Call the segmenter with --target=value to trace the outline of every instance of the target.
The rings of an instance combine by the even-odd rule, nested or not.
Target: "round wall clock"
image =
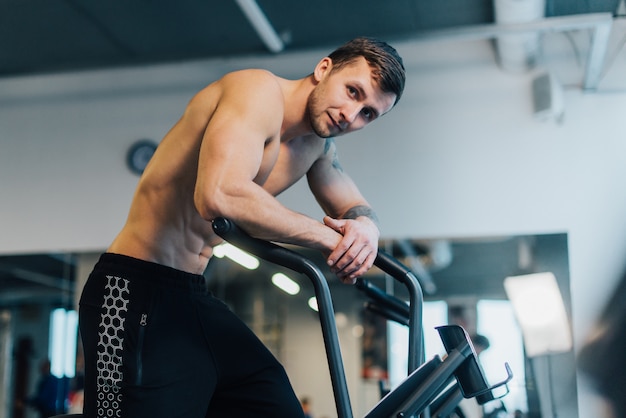
[[[141,175],[149,162],[157,147],[157,144],[150,140],[144,139],[133,143],[127,152],[127,165],[130,170],[137,175]]]

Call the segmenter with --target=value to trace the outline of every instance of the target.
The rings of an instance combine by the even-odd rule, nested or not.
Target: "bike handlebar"
[[[324,275],[316,264],[302,255],[274,243],[251,237],[230,220],[219,216],[213,222],[212,227],[215,233],[227,241],[250,253],[268,261],[306,275],[313,283],[317,300],[322,332],[328,360],[335,401],[339,418],[352,418],[352,412],[334,316],[334,311],[329,288]],[[374,264],[380,269],[405,285],[409,293],[409,373],[418,368],[423,363],[422,318],[421,319],[423,295],[419,282],[410,269],[391,256],[379,250]]]

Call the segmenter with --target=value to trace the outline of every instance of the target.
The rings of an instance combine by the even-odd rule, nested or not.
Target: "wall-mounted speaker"
[[[561,84],[551,72],[545,72],[534,77],[532,82],[533,108],[534,114],[536,118],[543,121],[550,120],[562,121],[564,114],[564,108],[563,89]]]

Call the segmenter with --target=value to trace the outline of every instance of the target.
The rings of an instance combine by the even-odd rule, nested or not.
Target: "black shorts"
[[[120,255],[107,253],[102,255],[84,287],[80,302],[80,329],[85,355],[85,394],[84,413],[86,418],[119,417],[123,418],[280,417],[303,417],[302,409],[282,366],[245,324],[229,310],[227,306],[208,292],[203,276],[191,274],[164,266]]]

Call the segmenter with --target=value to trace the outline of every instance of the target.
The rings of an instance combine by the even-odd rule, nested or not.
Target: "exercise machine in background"
[[[443,359],[437,355],[428,361],[424,360],[422,318],[423,295],[419,282],[410,269],[383,251],[379,251],[374,265],[407,287],[409,298],[408,305],[363,280],[357,286],[369,296],[374,310],[387,317],[407,324],[409,328],[408,377],[395,388],[388,393],[366,414],[364,418],[446,417],[450,416],[462,398],[475,398],[480,405],[500,398],[508,393],[506,386],[513,376],[509,366],[505,362],[506,378],[502,381],[490,386],[483,372],[469,336],[463,328],[457,325],[444,325],[437,328],[447,353]],[[334,316],[332,300],[328,284],[320,268],[307,258],[291,250],[273,243],[250,237],[227,218],[216,218],[213,223],[213,230],[227,241],[248,252],[265,260],[305,275],[311,280],[315,293],[338,418],[352,418],[353,416]],[[495,397],[494,390],[501,387],[506,389],[503,395]]]
[[[384,292],[367,281],[359,280],[357,287],[368,296],[370,309],[386,317],[409,326],[408,364],[407,377],[397,387],[385,394],[375,406],[366,414],[364,418],[444,418],[451,417],[462,398],[475,398],[481,405],[508,394],[507,384],[513,376],[509,366],[505,362],[506,378],[497,384],[489,385],[482,370],[470,338],[466,331],[458,325],[446,325],[436,327],[447,353],[443,358],[438,355],[425,362],[423,346],[422,312],[423,296],[419,282],[410,269],[383,251],[379,251],[374,265],[407,287],[409,298],[408,304]],[[294,251],[273,243],[250,237],[227,218],[218,218],[213,221],[213,230],[221,237],[239,248],[265,260],[303,274],[311,280],[317,301],[318,311],[338,418],[354,418],[349,396],[335,319],[331,293],[324,274],[314,262]],[[53,418],[82,418],[80,414],[60,415]],[[496,397],[493,390],[502,387],[506,389],[503,395]]]

